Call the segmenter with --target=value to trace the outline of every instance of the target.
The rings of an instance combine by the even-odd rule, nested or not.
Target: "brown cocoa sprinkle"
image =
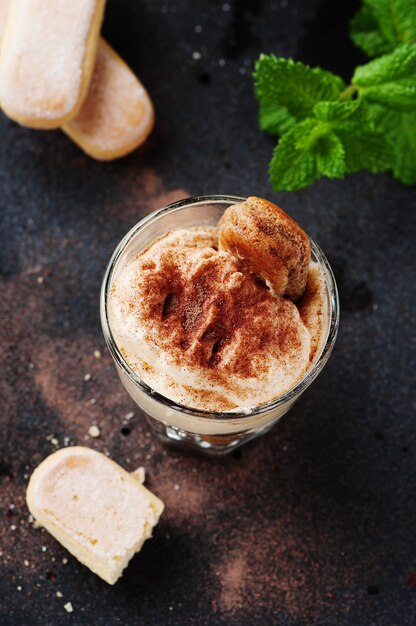
[[[264,357],[265,353],[281,362],[290,360],[290,355],[300,347],[301,341],[293,303],[283,298],[276,298],[262,280],[250,273],[242,262],[237,259],[201,245],[198,249],[198,263],[184,270],[182,253],[174,246],[159,247],[154,269],[146,275],[141,286],[143,296],[137,310],[142,324],[144,315],[146,324],[156,331],[155,335],[162,346],[169,345],[169,352],[179,366],[203,368],[207,377],[215,384],[228,385],[230,376],[253,377],[267,370],[269,363]],[[140,263],[139,270],[149,267],[149,257],[145,251],[138,259]],[[137,294],[133,292],[127,304],[133,311],[138,305]]]

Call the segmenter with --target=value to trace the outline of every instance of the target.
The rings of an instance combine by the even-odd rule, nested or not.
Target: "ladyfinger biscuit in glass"
[[[143,143],[153,128],[154,120],[154,109],[149,95],[139,80],[119,56],[103,39],[100,39],[93,76],[88,94],[78,115],[61,128],[87,155],[100,160],[109,160],[124,156]]]
[[[304,293],[306,285],[311,257],[311,248],[308,236],[294,220],[278,206],[261,198],[250,196],[245,201],[230,206],[225,212],[218,225],[219,249],[230,253],[243,261],[250,271],[266,282],[276,295],[296,300]]]
[[[25,126],[44,129],[59,127],[79,112],[88,90],[94,66],[99,35],[106,0],[13,0],[3,35],[0,59],[0,104],[5,113],[12,119]]]
[[[61,449],[47,457],[34,471],[30,479],[27,491],[28,508],[38,524],[43,527],[84,565],[110,584],[114,584],[134,554],[140,550],[145,540],[150,538],[164,508],[163,502],[141,484],[144,478],[143,471],[137,471],[131,474],[101,453],[89,448],[75,446]]]

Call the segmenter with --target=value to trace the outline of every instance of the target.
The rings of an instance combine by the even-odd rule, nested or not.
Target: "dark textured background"
[[[143,80],[155,100],[157,128],[144,148],[117,163],[103,164],[88,159],[61,132],[29,132],[0,116],[1,310],[0,621],[1,626],[31,625],[262,626],[408,626],[416,624],[415,452],[416,448],[414,373],[416,368],[414,279],[416,223],[416,191],[402,187],[387,175],[358,174],[341,181],[321,181],[300,193],[272,194],[266,176],[273,142],[258,131],[250,70],[260,51],[274,51],[337,71],[348,79],[354,65],[364,60],[347,38],[347,22],[357,3],[319,0],[232,1],[228,4],[199,0],[155,1],[109,0],[103,33]],[[210,460],[165,448],[156,441],[119,383],[100,334],[98,303],[100,281],[111,252],[124,233],[146,213],[176,198],[204,193],[259,194],[279,202],[318,240],[334,266],[342,302],[342,320],[338,342],[328,366],[291,412],[269,435],[222,460]],[[148,471],[148,485],[166,501],[166,511],[155,533],[115,587],[108,586],[73,559],[51,537],[31,526],[23,497],[29,473],[54,448],[53,435],[61,446],[68,442],[92,445],[131,470],[142,463]],[[88,427],[96,422],[102,430],[100,439],[87,439]],[[126,431],[123,417],[132,410],[135,414]],[[69,616],[62,607],[69,600],[75,611]]]

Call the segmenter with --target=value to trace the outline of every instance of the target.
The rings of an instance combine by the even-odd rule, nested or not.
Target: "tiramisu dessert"
[[[199,410],[222,412],[250,409],[278,398],[297,384],[320,355],[327,303],[325,280],[317,263],[311,262],[310,239],[296,222],[277,206],[256,196],[229,207],[216,227],[180,228],[167,232],[125,265],[112,284],[108,300],[110,324],[115,342],[130,368],[151,388],[176,403]]]

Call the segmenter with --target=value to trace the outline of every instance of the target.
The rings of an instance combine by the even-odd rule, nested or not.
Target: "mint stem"
[[[350,85],[347,87],[340,93],[339,98],[340,101],[345,101],[350,100],[352,99],[354,95],[358,93],[358,87],[354,85]]]

